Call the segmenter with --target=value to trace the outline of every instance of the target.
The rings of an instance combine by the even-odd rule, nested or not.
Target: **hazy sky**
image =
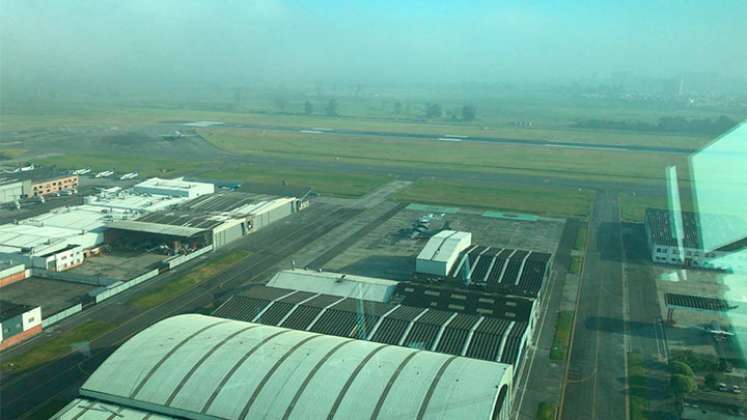
[[[383,0],[366,2],[309,0],[226,1],[214,0],[0,0],[0,69],[3,83],[17,85],[48,80],[63,82],[111,81],[178,82],[216,82],[221,83],[338,81],[346,83],[501,81],[566,79],[620,71],[668,77],[681,72],[717,72],[728,77],[743,77],[747,68],[747,0],[711,1],[532,1],[421,1]]]

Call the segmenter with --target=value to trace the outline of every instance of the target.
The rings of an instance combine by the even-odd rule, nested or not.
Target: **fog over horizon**
[[[743,43],[747,36],[747,2],[735,0],[713,2],[681,1],[633,1],[614,4],[574,1],[559,6],[550,1],[524,2],[428,2],[349,2],[286,0],[249,1],[147,0],[115,1],[41,1],[1,0],[0,5],[0,90],[44,86],[60,87],[100,83],[118,86],[200,83],[232,84],[365,83],[369,84],[499,82],[555,82],[597,77],[623,72],[650,77],[676,77],[680,74],[705,73],[737,81],[744,87],[747,52]]]

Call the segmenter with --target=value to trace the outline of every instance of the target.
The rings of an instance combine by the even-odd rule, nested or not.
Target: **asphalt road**
[[[624,224],[622,229],[624,248],[624,280],[627,285],[627,318],[622,325],[628,339],[628,349],[640,353],[644,367],[648,370],[645,385],[646,398],[649,402],[649,417],[663,420],[676,419],[676,410],[668,392],[669,373],[667,368],[668,351],[658,298],[654,275],[645,240],[645,233],[642,225]]]
[[[698,150],[669,147],[633,145],[620,145],[605,143],[595,143],[567,140],[552,141],[535,139],[517,139],[482,136],[460,136],[456,133],[421,133],[363,130],[339,128],[331,129],[303,129],[296,126],[291,126],[256,124],[236,124],[232,123],[223,125],[223,127],[260,129],[273,131],[300,132],[306,132],[333,136],[338,135],[368,136],[380,138],[395,138],[434,141],[468,142],[473,143],[502,144],[510,144],[541,147],[571,148],[589,150],[604,150],[626,152],[660,152],[678,154],[689,154]]]
[[[247,284],[260,281],[276,270],[278,264],[310,242],[343,223],[361,211],[356,209],[316,209],[312,206],[307,214],[303,212],[287,223],[280,222],[248,237],[236,245],[254,252],[235,267],[191,289],[173,300],[134,315],[125,305],[129,299],[145,293],[169,278],[163,278],[110,299],[105,303],[70,320],[70,324],[81,323],[92,318],[118,325],[114,329],[94,339],[86,346],[59,359],[28,372],[3,376],[0,391],[3,397],[0,403],[0,418],[45,418],[51,413],[44,410],[59,407],[60,403],[71,399],[88,376],[123,341],[157,321],[176,314],[196,311],[215,302],[217,296],[229,294]],[[2,354],[3,358],[9,358],[23,349],[19,348]],[[33,342],[34,346],[44,345],[44,337]]]
[[[597,195],[589,231],[585,265],[581,282],[569,363],[566,380],[561,414],[563,419],[575,420],[626,419],[626,406],[625,331],[618,326],[624,323],[623,302],[624,287],[622,272],[622,245],[618,203],[616,194],[604,192]]]

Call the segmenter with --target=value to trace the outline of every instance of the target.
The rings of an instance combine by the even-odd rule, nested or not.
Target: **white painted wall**
[[[23,331],[25,331],[42,324],[42,315],[40,307],[37,307],[27,312],[22,315],[22,319]]]

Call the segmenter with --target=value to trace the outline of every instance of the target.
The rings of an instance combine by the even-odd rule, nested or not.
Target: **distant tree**
[[[306,100],[304,104],[304,114],[307,115],[311,115],[313,112],[313,105],[310,101]]]
[[[439,118],[442,116],[443,112],[441,106],[438,104],[427,104],[426,107],[426,118]]]
[[[471,121],[475,119],[477,114],[477,112],[475,106],[471,105],[464,105],[461,110],[462,118],[463,121]]]
[[[337,116],[337,110],[338,104],[336,98],[331,98],[333,99],[330,99],[326,107],[325,106],[325,111],[326,115],[331,116]]]
[[[718,382],[718,378],[716,374],[714,373],[709,373],[704,377],[704,382],[705,386],[712,389],[716,388]]]
[[[275,97],[274,101],[275,105],[278,109],[280,112],[284,112],[286,109],[288,102],[288,100],[286,96],[282,95],[280,96]]]
[[[402,103],[398,101],[395,101],[393,105],[393,113],[396,115],[400,115],[402,112]]]
[[[673,374],[670,380],[670,384],[677,403],[678,411],[682,412],[683,407],[683,403],[687,395],[696,390],[697,386],[694,378],[685,375]]]
[[[671,378],[671,384],[673,392],[678,398],[684,398],[688,394],[696,390],[697,388],[694,378],[689,377],[684,375],[674,374]]]
[[[694,373],[691,367],[687,364],[683,362],[679,361],[674,361],[669,364],[670,372],[674,375],[681,375],[689,377],[694,377]]]

